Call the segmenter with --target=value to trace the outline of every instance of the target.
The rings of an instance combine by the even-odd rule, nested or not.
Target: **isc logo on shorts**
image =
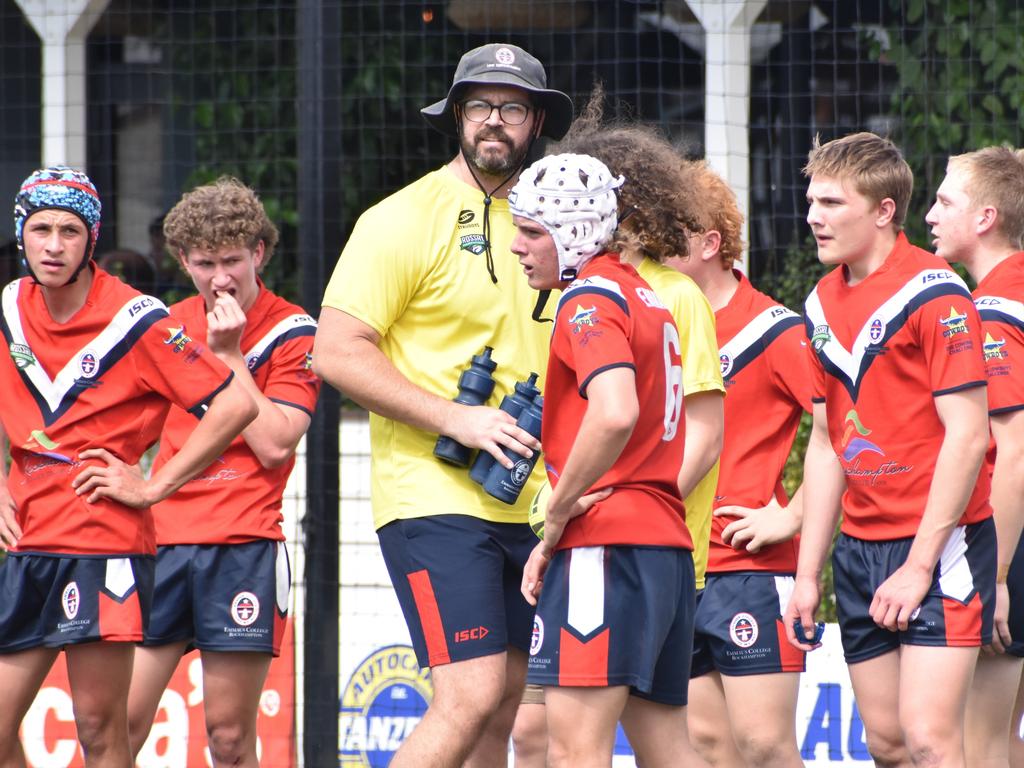
[[[65,586],[62,595],[62,604],[63,610],[68,620],[72,620],[76,618],[80,605],[80,594],[77,582],[72,581]]]
[[[742,648],[747,648],[753,645],[756,641],[758,637],[758,625],[756,620],[751,614],[744,612],[736,614],[731,620],[729,632],[731,640],[738,646]]]
[[[233,621],[240,626],[246,627],[252,624],[258,619],[260,611],[259,600],[252,592],[240,592],[233,599],[230,610]]]

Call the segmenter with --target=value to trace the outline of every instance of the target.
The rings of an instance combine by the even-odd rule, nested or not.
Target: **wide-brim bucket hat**
[[[530,92],[535,108],[544,109],[545,119],[541,134],[553,139],[560,139],[567,131],[573,119],[573,105],[569,96],[561,91],[547,88],[546,72],[540,61],[518,46],[507,43],[492,43],[474,49],[463,55],[456,69],[451,88],[445,98],[420,110],[424,119],[439,132],[452,137],[458,137],[454,108],[462,93],[471,85],[489,85],[496,84],[516,86]]]

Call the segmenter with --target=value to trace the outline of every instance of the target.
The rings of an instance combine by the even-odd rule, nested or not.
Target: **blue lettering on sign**
[[[828,748],[828,757],[830,761],[842,762],[844,758],[842,747],[842,687],[837,683],[819,683],[818,696],[801,747],[801,757],[805,760],[811,761],[815,759],[815,752],[818,745],[824,743]],[[871,761],[864,739],[864,726],[858,710],[854,702],[847,742],[848,755],[854,761]]]

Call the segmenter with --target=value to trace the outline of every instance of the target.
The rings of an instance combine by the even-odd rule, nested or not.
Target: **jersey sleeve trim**
[[[591,372],[583,382],[579,385],[579,393],[582,398],[587,399],[586,390],[592,380],[600,374],[609,370],[617,368],[628,368],[636,372],[635,364],[628,362],[619,362],[605,365],[598,368]]]
[[[215,389],[193,407],[187,411],[200,420],[207,410],[211,401],[222,391],[227,387],[234,377],[234,372],[230,372],[226,379]]]
[[[966,382],[957,386],[935,391],[932,392],[933,397],[937,397],[962,391],[975,388],[981,386],[987,386],[987,381],[983,380],[977,380],[975,381]]]
[[[1020,410],[1024,410],[1024,403],[1013,405],[989,410],[989,415],[992,416],[1000,415],[1013,412]]]
[[[597,295],[606,298],[614,303],[629,317],[630,313],[628,304],[618,283],[598,275],[574,281],[563,293],[559,301],[558,308],[558,314],[569,300],[576,300],[585,295]]]
[[[307,314],[293,314],[280,321],[252,346],[244,356],[248,368],[252,373],[268,361],[277,347],[292,339],[301,337],[314,336],[317,328],[316,320]]]
[[[309,409],[301,405],[286,400],[275,398],[267,398],[272,402],[297,409],[307,414],[311,419],[314,413]]]

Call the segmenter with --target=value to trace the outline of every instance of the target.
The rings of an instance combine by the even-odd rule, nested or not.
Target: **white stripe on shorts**
[[[964,603],[974,589],[973,577],[966,556],[967,550],[966,531],[964,526],[958,526],[953,531],[940,558],[940,564],[939,587],[943,594]]]
[[[779,616],[784,616],[795,585],[795,580],[793,576],[774,576],[776,590],[779,601]]]
[[[605,547],[601,546],[571,548],[569,567],[568,625],[585,637],[603,624],[605,581],[604,569],[605,555]]]

